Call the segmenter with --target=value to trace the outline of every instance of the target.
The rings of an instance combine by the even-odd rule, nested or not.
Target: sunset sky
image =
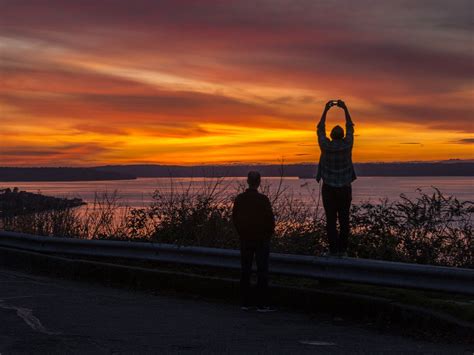
[[[473,0],[344,1],[340,0],[197,1],[107,0],[0,0],[0,166],[89,166],[105,164],[150,163],[182,164],[239,163],[317,162],[319,155],[314,128],[327,100],[341,98],[346,101],[356,125],[355,162],[466,159],[474,159],[473,93],[474,87]],[[341,109],[331,109],[327,126],[343,123]]]

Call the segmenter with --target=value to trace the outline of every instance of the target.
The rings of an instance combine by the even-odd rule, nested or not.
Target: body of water
[[[94,201],[95,193],[118,191],[121,203],[133,207],[142,207],[148,205],[152,200],[152,193],[157,189],[165,193],[189,188],[196,190],[212,188],[216,180],[209,178],[174,178],[171,182],[170,178],[140,178],[135,180],[60,182],[0,182],[0,188],[14,187],[31,192],[37,192],[58,197],[78,197],[88,202]],[[383,198],[387,198],[391,200],[397,200],[402,193],[410,197],[416,196],[418,187],[428,193],[433,192],[433,186],[439,188],[444,195],[452,195],[461,200],[474,200],[474,179],[470,177],[359,177],[353,184],[353,203],[368,201],[376,202]],[[297,195],[301,200],[310,203],[317,200],[320,192],[320,185],[313,179],[284,178],[282,182],[282,188]],[[219,189],[229,196],[233,196],[240,186],[245,184],[245,178],[229,178],[222,179]],[[280,178],[266,178],[261,182],[274,191],[278,189]]]

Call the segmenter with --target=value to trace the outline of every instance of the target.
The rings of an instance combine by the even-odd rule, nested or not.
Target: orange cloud
[[[3,4],[0,28],[1,72],[0,107],[2,126],[0,134],[0,165],[81,165],[144,162],[173,163],[278,162],[282,157],[288,162],[316,161],[318,157],[314,130],[325,101],[334,98],[344,98],[351,109],[357,133],[354,157],[356,161],[430,160],[474,157],[470,142],[473,131],[472,106],[474,63],[470,46],[468,3],[460,2],[447,8],[440,0],[433,0],[428,7],[424,1],[414,0],[409,11],[404,7],[362,0],[355,6],[340,6],[339,2],[263,2],[256,7],[245,1],[229,3],[211,0],[197,2],[136,0],[133,4],[125,1],[95,1],[67,2],[56,0],[34,0],[21,2],[8,1]],[[344,117],[339,109],[330,112],[328,125],[343,123]]]

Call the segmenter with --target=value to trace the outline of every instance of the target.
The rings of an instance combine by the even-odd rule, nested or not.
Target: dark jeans
[[[349,221],[350,209],[352,198],[352,190],[351,186],[335,187],[323,184],[322,189],[322,195],[326,218],[326,226],[329,244],[330,253],[342,253],[346,252],[347,248],[349,233]],[[339,225],[340,231],[337,230],[337,220],[339,220]]]
[[[241,288],[242,305],[247,306],[254,304],[250,284],[250,280],[252,272],[252,266],[254,255],[255,255],[257,267],[257,291],[255,303],[258,306],[263,306],[268,305],[268,270],[269,258],[270,242],[267,240],[241,240],[241,278],[240,282]]]

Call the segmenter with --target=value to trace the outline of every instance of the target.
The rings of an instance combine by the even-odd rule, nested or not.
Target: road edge
[[[41,275],[54,276],[79,281],[93,282],[107,285],[154,291],[163,290],[214,299],[238,300],[239,285],[237,280],[219,277],[211,277],[181,272],[167,271],[94,261],[69,258],[4,247],[0,247],[0,265],[6,267]],[[335,315],[343,315],[361,320],[369,320],[378,324],[403,326],[403,331],[411,334],[422,335],[426,332],[433,336],[433,332],[442,337],[447,335],[451,338],[467,340],[474,331],[474,323],[458,319],[453,316],[434,310],[393,301],[385,298],[338,291],[318,290],[274,285],[271,290],[276,305],[305,311],[329,313]]]

